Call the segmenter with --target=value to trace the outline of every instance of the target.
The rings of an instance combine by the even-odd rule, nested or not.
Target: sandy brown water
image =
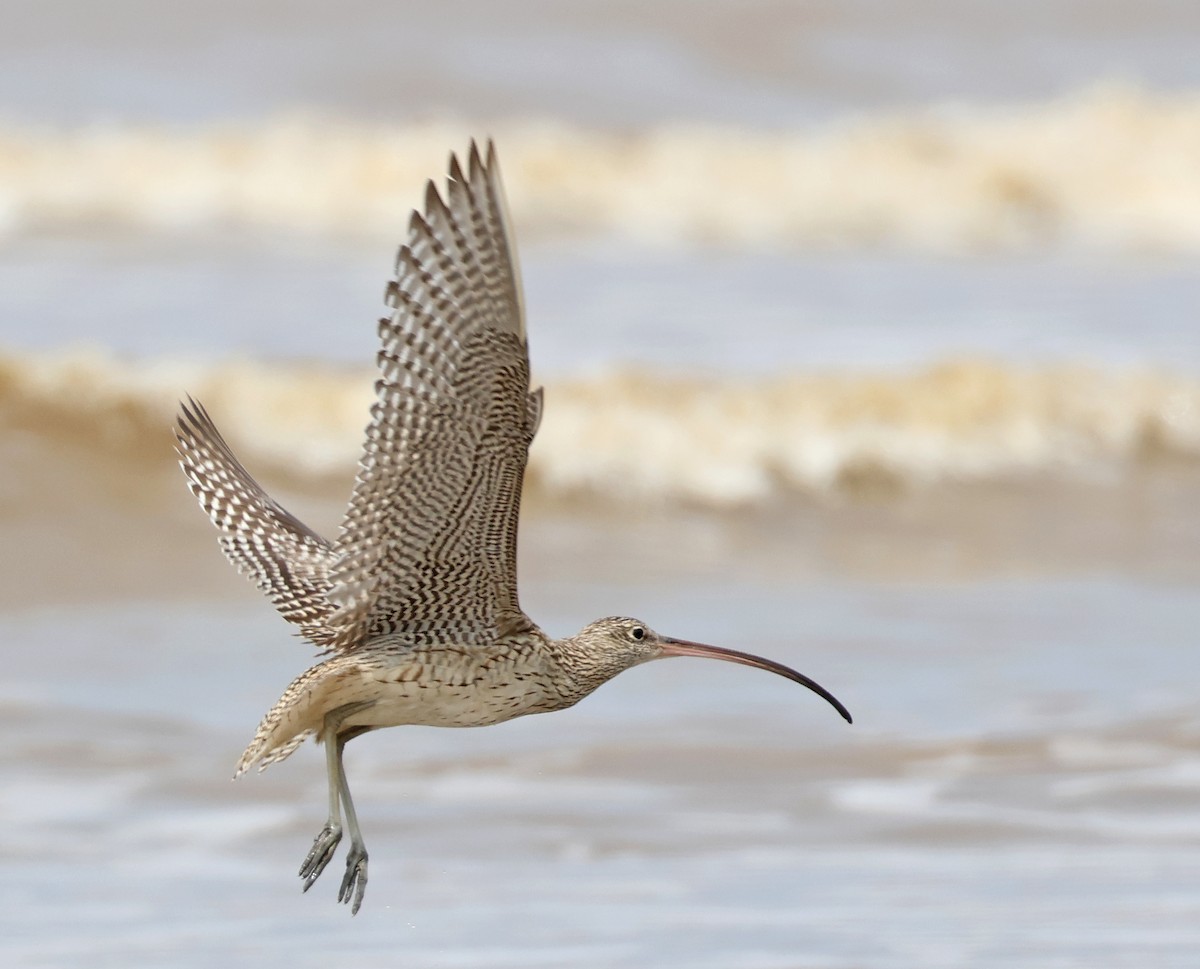
[[[1,634],[10,649],[0,706],[5,727],[4,954],[22,965],[206,965],[270,949],[282,965],[321,965],[349,950],[362,965],[390,965],[397,945],[423,966],[606,966],[619,959],[673,966],[1138,965],[1188,966],[1200,907],[1200,730],[1194,712],[1196,600],[1195,469],[1187,463],[1153,462],[1118,480],[872,491],[733,512],[533,497],[526,507],[522,549],[524,606],[559,635],[602,613],[631,612],[670,632],[770,654],[811,674],[838,694],[857,717],[849,728],[812,696],[759,673],[681,660],[629,673],[574,710],[480,731],[390,730],[354,743],[348,761],[373,860],[367,906],[354,923],[332,903],[333,879],[302,898],[292,874],[324,811],[320,759],[310,747],[264,775],[229,784],[232,766],[260,713],[311,655],[223,561],[170,463],[17,432],[6,434]],[[340,488],[271,480],[289,505],[324,529],[337,521]]]
[[[645,504],[529,494],[526,501],[521,548],[522,573],[531,585],[574,573],[573,582],[586,589],[589,577],[734,576],[784,589],[799,582],[828,579],[861,582],[945,582],[1115,573],[1153,580],[1195,581],[1200,573],[1200,520],[1193,514],[1200,469],[1194,462],[1164,456],[1119,473],[1082,480],[1031,479],[928,488],[870,480],[830,499],[796,496],[753,508],[722,512],[684,503]],[[0,557],[0,604],[12,607],[101,601],[251,599],[230,577],[206,520],[185,500],[166,428],[157,429],[153,445],[100,441],[58,432],[49,440],[16,418],[0,441],[0,522],[10,554]],[[334,535],[350,483],[333,479],[300,481],[268,473],[261,478],[285,505],[326,534]]]

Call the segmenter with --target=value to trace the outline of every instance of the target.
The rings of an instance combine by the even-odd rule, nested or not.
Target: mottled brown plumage
[[[224,553],[310,641],[329,655],[294,681],[266,715],[238,764],[237,773],[283,759],[311,735],[326,745],[330,816],[300,869],[306,891],[326,867],[340,840],[343,809],[352,841],[338,898],[358,910],[366,884],[367,858],[345,775],[341,752],[346,742],[365,731],[397,725],[480,726],[570,706],[625,669],[649,660],[672,655],[706,656],[771,670],[817,691],[850,720],[840,703],[807,677],[760,657],[660,636],[638,620],[611,617],[591,624],[574,637],[551,640],[523,614],[517,596],[516,551],[519,504],[527,454],[541,417],[541,391],[530,391],[523,299],[498,165],[490,143],[485,159],[472,143],[465,170],[452,155],[444,198],[430,181],[423,213],[414,212],[385,297],[393,313],[380,321],[379,378],[353,495],[335,543],[320,537],[270,498],[235,457],[202,406],[188,398],[177,424],[178,451],[190,488],[217,528]]]

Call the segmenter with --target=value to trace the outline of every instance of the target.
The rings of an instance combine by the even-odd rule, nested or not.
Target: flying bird
[[[371,730],[409,724],[451,727],[487,726],[525,715],[567,709],[624,670],[664,657],[693,656],[729,661],[769,671],[801,684],[827,700],[849,723],[851,716],[835,697],[810,678],[767,658],[665,636],[636,618],[602,618],[565,639],[550,638],[523,613],[518,600],[516,561],[519,506],[528,452],[544,407],[541,389],[531,390],[524,306],[517,257],[494,147],[489,141],[485,156],[472,141],[465,166],[452,154],[444,195],[429,181],[422,211],[414,211],[384,296],[391,313],[379,321],[378,379],[353,492],[336,540],[326,540],[273,500],[239,461],[202,405],[188,397],[176,424],[177,447],[189,488],[216,527],[225,554],[324,657],[292,682],[263,719],[237,766],[237,774],[285,759],[309,736],[325,745],[329,814],[299,870],[306,892],[333,858],[346,826],[351,842],[337,899],[358,913],[367,882],[368,858],[343,765],[345,743]]]

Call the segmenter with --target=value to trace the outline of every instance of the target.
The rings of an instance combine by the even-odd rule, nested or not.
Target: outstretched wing
[[[385,298],[395,312],[380,322],[376,396],[354,492],[336,544],[338,562],[331,574],[338,649],[352,649],[366,637],[397,631],[416,636],[440,636],[469,646],[529,624],[518,605],[515,568],[519,502],[527,454],[540,414],[540,393],[530,394],[528,357],[519,274],[494,147],[489,142],[486,161],[472,142],[465,172],[452,155],[444,201],[432,181],[427,185],[424,213],[414,212]]]
[[[334,608],[328,596],[331,585],[329,577],[336,556],[330,544],[269,497],[238,460],[202,406],[190,398],[182,408],[176,427],[177,449],[190,488],[220,533],[219,542],[228,559],[265,593],[285,619],[298,625],[306,638],[318,646],[331,647],[337,631],[331,624]]]

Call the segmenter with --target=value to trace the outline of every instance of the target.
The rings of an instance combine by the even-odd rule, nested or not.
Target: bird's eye
[[[642,640],[645,636],[645,629],[639,626],[635,626],[630,631],[631,637],[635,640]]]

